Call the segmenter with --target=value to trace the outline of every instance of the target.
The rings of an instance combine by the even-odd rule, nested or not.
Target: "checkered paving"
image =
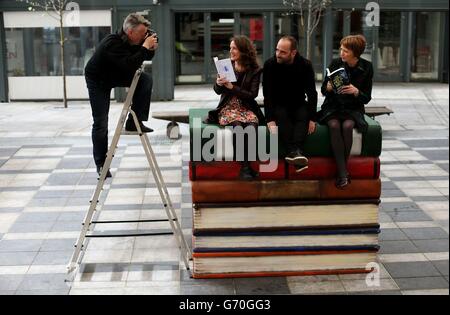
[[[78,133],[46,135],[44,131],[32,141],[26,135],[0,130],[0,294],[290,294],[448,294],[449,228],[449,173],[448,96],[446,96],[446,121],[435,120],[435,124],[423,129],[419,123],[420,110],[418,101],[407,120],[401,115],[409,101],[404,99],[375,100],[394,109],[394,117],[379,117],[384,132],[381,174],[383,185],[380,219],[382,230],[380,237],[381,249],[377,262],[380,266],[379,281],[368,287],[365,275],[353,275],[210,280],[191,280],[180,258],[176,243],[172,236],[104,238],[90,240],[81,266],[73,282],[66,283],[66,268],[97,182],[91,151],[87,125]],[[128,220],[165,218],[159,195],[139,140],[135,139],[120,144],[112,166],[113,178],[106,181],[100,202],[102,206],[98,214],[100,220]],[[190,239],[192,222],[190,184],[188,176],[189,147],[187,129],[182,127],[183,139],[174,143],[165,139],[163,124],[157,134],[151,136],[153,147],[186,236]],[[97,225],[95,233],[114,233],[170,231],[169,223],[126,223]],[[445,103],[444,96],[435,92],[434,104]],[[51,119],[62,119],[63,111],[57,115],[51,110]],[[89,115],[89,108],[84,106],[85,115]],[[423,98],[420,104],[431,101]],[[421,121],[427,123],[428,116]]]

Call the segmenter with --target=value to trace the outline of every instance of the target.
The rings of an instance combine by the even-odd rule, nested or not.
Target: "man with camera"
[[[92,137],[94,158],[97,168],[97,173],[101,173],[108,149],[108,118],[111,90],[116,87],[129,87],[136,71],[145,60],[150,60],[155,56],[155,51],[158,47],[158,39],[155,32],[149,29],[151,23],[139,14],[131,14],[126,17],[121,30],[114,34],[109,35],[99,43],[94,54],[87,64],[85,70],[85,75],[93,117]],[[141,130],[145,132],[153,132],[151,128],[146,127],[142,122],[148,120],[153,83],[151,75],[142,73],[135,91],[131,108],[137,114]],[[126,131],[133,131],[137,130],[131,115],[129,115],[125,125]],[[111,177],[111,173],[108,171],[107,177]]]

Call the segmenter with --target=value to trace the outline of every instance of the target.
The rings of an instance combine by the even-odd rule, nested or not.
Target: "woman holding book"
[[[347,171],[347,165],[353,141],[353,127],[363,133],[367,130],[367,124],[364,118],[365,111],[364,105],[370,102],[371,98],[373,71],[372,63],[360,57],[366,48],[366,41],[363,35],[351,35],[343,38],[340,43],[340,58],[333,60],[327,70],[327,74],[321,88],[321,92],[325,96],[325,100],[318,114],[318,122],[322,124],[327,124],[329,128],[332,148],[337,166],[337,171],[336,187],[342,189],[350,183],[349,173]]]
[[[220,102],[215,110],[209,112],[207,123],[215,123],[223,126],[240,127],[245,128],[249,126],[255,128],[255,135],[257,132],[257,126],[260,124],[265,125],[265,119],[255,99],[259,92],[260,79],[262,71],[257,62],[256,57],[257,55],[255,47],[248,37],[239,35],[232,38],[230,45],[230,57],[237,80],[236,82],[229,82],[225,77],[218,75],[214,87],[214,91],[221,96]],[[248,150],[256,150],[256,147],[249,148],[248,139],[246,139],[240,175],[241,179],[245,179],[249,180],[257,177],[258,173],[251,168],[248,156]],[[233,132],[235,153],[236,153],[236,131]]]

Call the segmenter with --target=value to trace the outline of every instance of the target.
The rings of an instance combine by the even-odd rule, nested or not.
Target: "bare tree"
[[[283,5],[289,7],[291,13],[299,13],[302,27],[304,27],[304,16],[306,12],[307,25],[306,28],[306,58],[311,60],[311,43],[314,32],[318,25],[323,14],[325,9],[332,3],[332,0],[283,0]]]
[[[67,39],[64,36],[64,19],[67,6],[70,1],[68,0],[15,0],[19,2],[25,3],[29,6],[28,10],[32,11],[41,10],[47,12],[48,15],[58,21],[59,25],[60,34],[60,38],[59,45],[60,43],[61,65],[61,69],[63,81],[63,99],[64,107],[67,108],[67,85],[66,81],[65,60],[65,43]]]

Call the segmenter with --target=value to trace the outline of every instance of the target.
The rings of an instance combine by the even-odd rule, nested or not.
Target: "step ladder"
[[[192,260],[192,253],[183,234],[181,226],[169,195],[168,190],[163,178],[150,142],[148,137],[141,129],[136,114],[131,108],[134,93],[140,77],[144,69],[143,65],[135,74],[130,87],[109,149],[106,160],[99,178],[96,189],[90,202],[90,206],[82,225],[82,229],[78,238],[75,244],[75,248],[69,264],[67,267],[69,275],[74,273],[81,263],[85,250],[86,242],[88,238],[121,237],[133,237],[163,235],[174,235],[181,252],[182,259],[187,270],[190,274],[190,266],[189,264]],[[153,220],[108,221],[98,221],[94,220],[94,214],[98,212],[97,207],[100,195],[103,189],[107,173],[110,168],[121,134],[128,135],[132,134],[139,136],[160,195],[165,210],[167,215],[167,219]],[[94,234],[92,232],[96,224],[127,223],[154,222],[166,222],[168,221],[173,232],[122,234]],[[124,130],[124,125],[129,112],[132,116],[138,132],[128,132]]]

